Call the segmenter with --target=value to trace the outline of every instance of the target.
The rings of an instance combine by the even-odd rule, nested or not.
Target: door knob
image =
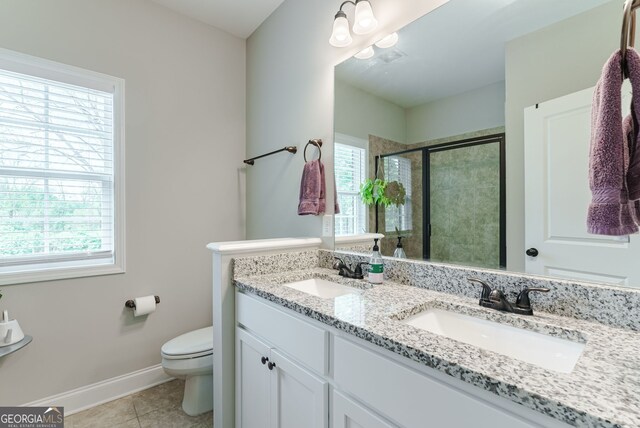
[[[261,356],[261,362],[264,366],[269,360],[268,358],[263,356],[262,358]]]
[[[276,364],[272,362],[269,362],[267,366],[268,366],[269,370],[274,370],[272,369],[276,367]]]
[[[526,250],[526,255],[532,257],[537,257],[539,253],[537,249],[535,248],[530,248]]]

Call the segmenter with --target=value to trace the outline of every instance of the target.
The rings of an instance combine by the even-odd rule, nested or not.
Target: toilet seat
[[[212,355],[212,350],[208,350],[210,351],[206,351],[198,353],[188,354],[184,354],[176,355],[166,354],[163,352],[161,352],[162,357],[169,360],[173,360],[190,359],[202,357],[210,355]]]
[[[213,327],[211,326],[186,333],[175,338],[167,342],[162,346],[161,351],[162,357],[169,360],[188,359],[198,358],[207,356],[213,354]]]

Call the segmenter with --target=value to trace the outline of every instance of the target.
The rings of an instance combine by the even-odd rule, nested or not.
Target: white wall
[[[402,143],[406,143],[406,121],[404,108],[370,93],[355,87],[341,80],[335,80],[335,112],[334,117],[336,133],[344,134],[363,139],[368,141],[369,134]]]
[[[9,309],[27,334],[34,336],[33,344],[0,361],[0,404],[5,405],[21,404],[160,363],[160,345],[180,333],[211,324],[211,258],[204,246],[209,242],[244,238],[243,185],[237,169],[245,155],[245,41],[179,15],[145,0],[112,0],[106,1],[60,0],[52,1],[5,1],[0,3],[0,46],[126,79],[126,182],[127,270],[126,274],[2,287],[1,308]],[[123,305],[128,298],[156,293],[162,300],[157,311],[144,319],[135,319]]]
[[[407,137],[407,143],[412,144],[466,133],[474,131],[498,127],[505,125],[505,81],[497,82],[497,83],[411,108],[406,109]]]
[[[502,127],[505,123],[505,82],[503,81],[470,91],[454,95],[414,107],[404,108],[340,80],[335,80],[335,112],[334,119],[336,132],[367,140],[370,134],[406,144],[413,144],[490,128]]]
[[[326,142],[322,155],[327,170],[332,171],[333,115],[334,94],[333,79],[334,66],[388,33],[396,30],[445,2],[447,0],[413,0],[409,2],[400,2],[393,0],[377,0],[373,6],[379,21],[379,30],[370,35],[354,38],[354,43],[348,48],[335,48],[328,44],[334,16],[341,2],[309,0],[286,0],[247,40],[247,153],[251,156],[261,154],[288,145],[297,145],[301,150],[308,139],[321,138]],[[303,161],[300,151],[295,157],[285,153],[255,162],[255,166],[247,168],[247,238],[258,238],[292,236],[321,236],[321,218],[297,216],[298,193]],[[328,177],[328,189],[332,186],[332,177]],[[352,15],[351,6],[347,5],[348,15]]]
[[[507,231],[507,261],[509,270],[524,271],[524,252],[527,248],[524,236],[524,114],[524,108],[594,86],[599,78],[603,64],[619,45],[623,1],[614,1],[567,20],[509,42],[506,47],[506,135]]]

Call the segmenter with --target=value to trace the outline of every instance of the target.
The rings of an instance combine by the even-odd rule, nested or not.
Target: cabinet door
[[[370,411],[351,400],[338,391],[332,390],[332,428],[393,428],[393,425],[386,422]]]
[[[271,423],[271,428],[328,428],[328,383],[298,366],[280,354],[275,350],[271,350],[272,360],[276,365],[272,370],[271,389],[272,404]]]
[[[270,348],[259,340],[240,329],[236,329],[236,427],[243,428],[269,428],[271,402],[270,391],[271,374],[266,364],[263,364],[263,358],[270,358]]]
[[[340,337],[335,337],[334,342],[333,370],[335,385],[371,408],[402,426],[411,427],[424,427],[427,420],[430,427],[519,428],[530,428],[539,426],[518,414],[506,411],[502,408],[471,395],[463,390],[435,378],[416,371]]]

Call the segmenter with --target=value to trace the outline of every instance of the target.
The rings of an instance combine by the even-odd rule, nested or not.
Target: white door
[[[270,423],[270,413],[271,403],[270,388],[271,374],[267,366],[270,356],[271,348],[241,329],[236,329],[237,340],[236,357],[236,426],[242,428],[268,428]]]
[[[295,364],[274,350],[270,354],[275,365],[272,371],[271,388],[272,403],[271,428],[328,428],[328,382],[319,378]]]
[[[526,248],[522,248],[522,253],[526,260],[526,272],[531,273],[602,282],[627,286],[640,286],[640,248],[638,236],[612,237],[588,234],[586,228],[586,216],[591,197],[588,178],[588,159],[590,140],[591,107],[593,87],[525,109],[525,238]],[[630,103],[629,90],[624,90],[623,112],[627,114]],[[530,248],[538,251],[537,257],[526,256],[525,251]]]
[[[394,426],[386,422],[369,410],[351,400],[341,393],[333,389],[332,394],[332,428],[391,428]]]

